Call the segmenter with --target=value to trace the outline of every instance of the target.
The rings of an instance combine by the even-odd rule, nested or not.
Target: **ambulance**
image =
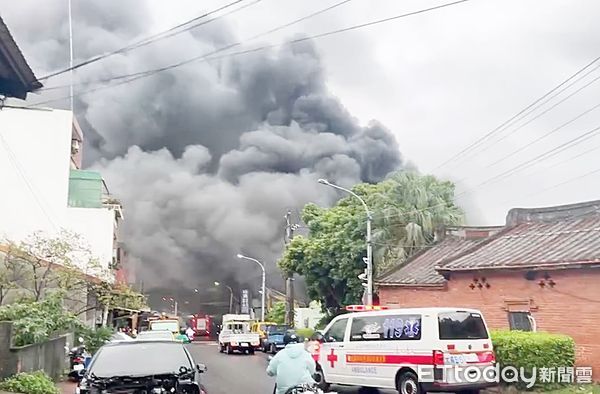
[[[317,363],[317,380],[323,391],[327,391],[330,384],[346,385],[397,390],[400,394],[419,394],[429,391],[467,392],[472,393],[497,384],[494,351],[487,326],[480,311],[466,308],[426,308],[392,309],[382,306],[365,306],[359,305],[346,308],[352,313],[343,314],[334,318],[321,334],[315,336],[309,349]]]

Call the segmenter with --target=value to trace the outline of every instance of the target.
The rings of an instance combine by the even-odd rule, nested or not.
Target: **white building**
[[[315,301],[311,301],[308,307],[304,308],[295,308],[294,312],[295,328],[309,328],[314,329],[324,316],[323,312],[321,310],[321,305]]]
[[[120,205],[111,200],[100,173],[81,170],[83,135],[71,111],[59,110],[30,110],[5,108],[0,111],[0,243],[4,239],[20,241],[38,230],[50,236],[55,235],[62,229],[78,233],[89,247],[92,254],[104,270],[115,269],[119,254],[117,239],[119,223],[123,216]]]

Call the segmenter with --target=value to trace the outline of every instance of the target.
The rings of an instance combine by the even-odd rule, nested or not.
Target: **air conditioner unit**
[[[75,139],[72,139],[71,144],[71,154],[73,154],[74,155],[78,153],[80,148],[80,144],[79,140]]]

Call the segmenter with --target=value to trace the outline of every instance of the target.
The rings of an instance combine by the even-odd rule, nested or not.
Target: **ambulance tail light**
[[[434,366],[443,365],[444,365],[444,354],[443,352],[438,350],[434,350],[433,353],[433,362]]]
[[[455,345],[453,344],[448,344],[447,347],[448,350],[455,350]]]

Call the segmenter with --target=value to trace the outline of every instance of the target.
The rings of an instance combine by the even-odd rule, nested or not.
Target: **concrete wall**
[[[453,274],[444,289],[412,289],[404,287],[379,287],[380,302],[391,307],[430,307],[434,306],[467,307],[480,309],[491,329],[509,329],[508,311],[529,311],[536,320],[538,331],[567,334],[576,341],[577,364],[581,366],[592,366],[595,381],[600,379],[600,306],[600,269],[575,269],[569,270],[548,272],[555,284],[552,288],[548,285],[540,286],[540,281],[544,281],[543,273],[533,280],[527,280],[522,272],[471,273]],[[485,277],[490,287],[470,289],[475,277]]]
[[[69,335],[63,335],[43,343],[30,345],[21,347],[15,347],[11,346],[12,331],[12,323],[8,322],[0,322],[0,378],[4,378],[22,372],[30,372],[38,370],[43,370],[54,379],[58,379],[63,373],[68,366],[68,361],[65,349],[68,343],[68,339]]]

